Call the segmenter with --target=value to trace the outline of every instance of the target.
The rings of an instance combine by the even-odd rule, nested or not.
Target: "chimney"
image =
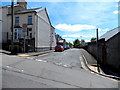
[[[18,4],[24,8],[27,9],[27,2],[24,0],[17,0],[17,4]]]

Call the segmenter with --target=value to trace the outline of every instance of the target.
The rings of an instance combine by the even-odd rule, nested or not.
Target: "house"
[[[27,2],[24,0],[21,2],[18,0],[16,5],[14,5],[14,19],[13,23],[14,23],[13,37],[14,47],[17,52],[24,52],[24,49],[27,52],[31,51],[35,51],[48,50],[54,48],[56,44],[55,33],[55,29],[51,24],[46,8],[41,8],[43,7],[31,9],[27,9]],[[3,22],[2,23],[2,40],[3,48],[8,49],[10,50],[11,46],[11,6],[3,6],[5,7],[1,7],[0,9],[2,9],[2,18]]]
[[[56,43],[57,45],[61,45],[65,48],[66,48],[66,44],[67,46],[66,41],[66,40],[61,37],[61,36],[57,34],[55,35],[56,37]]]

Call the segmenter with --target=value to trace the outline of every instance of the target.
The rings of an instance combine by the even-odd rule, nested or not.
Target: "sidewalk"
[[[27,57],[36,56],[48,53],[55,51],[53,50],[47,50],[47,51],[35,52],[22,53],[18,53],[18,55],[16,56],[23,57]]]
[[[94,57],[85,50],[83,49],[81,49],[82,54],[82,58],[83,58],[85,64],[84,64],[88,70],[94,73],[107,77],[115,79],[120,80],[120,78],[115,76],[105,74],[100,67],[100,72],[98,72],[97,61]]]
[[[9,54],[12,52],[0,49],[0,53]]]
[[[17,53],[17,56],[22,57],[27,57],[36,56],[44,54],[55,51],[53,50],[46,50],[48,51],[35,52],[22,53]],[[0,49],[0,53],[2,53],[10,55],[11,52],[9,51],[4,50]]]

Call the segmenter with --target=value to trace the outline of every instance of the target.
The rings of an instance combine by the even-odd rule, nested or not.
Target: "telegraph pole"
[[[96,36],[97,42],[96,40],[97,44],[97,68],[99,73],[100,73],[99,62],[99,53],[98,40],[98,27],[96,30]]]
[[[13,32],[14,28],[13,23],[14,9],[14,0],[12,0],[11,3],[11,54],[15,54],[14,49],[13,36]]]

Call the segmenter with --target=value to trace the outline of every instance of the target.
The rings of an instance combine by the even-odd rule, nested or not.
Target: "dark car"
[[[64,51],[64,49],[62,45],[58,45],[55,47],[55,51]]]

